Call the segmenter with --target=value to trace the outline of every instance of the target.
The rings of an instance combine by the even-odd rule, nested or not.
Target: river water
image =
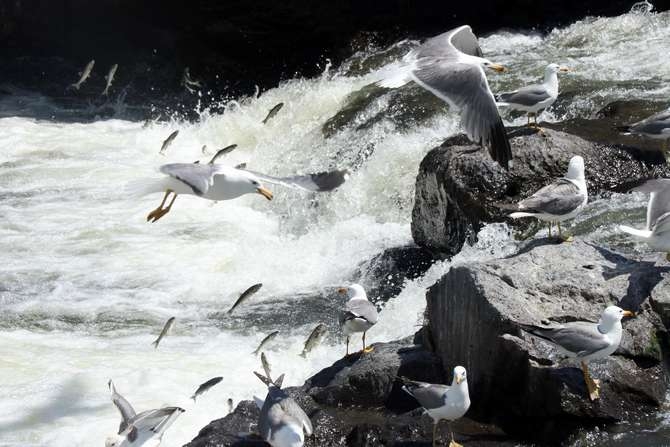
[[[117,119],[75,125],[13,117],[11,110],[54,107],[36,93],[0,101],[4,118],[0,119],[0,335],[0,446],[99,446],[118,426],[118,415],[109,399],[106,383],[110,378],[139,411],[171,403],[188,409],[163,439],[165,447],[183,446],[209,421],[226,415],[229,396],[236,402],[264,392],[262,384],[250,373],[261,364],[251,353],[267,333],[281,330],[267,351],[274,372],[286,374],[285,384],[297,384],[343,355],[343,338],[335,331],[305,360],[298,356],[308,332],[320,321],[334,327],[338,303],[332,289],[358,277],[359,265],[386,249],[411,243],[410,223],[416,173],[424,154],[459,129],[456,115],[411,86],[406,107],[391,107],[392,94],[379,96],[344,125],[324,134],[321,126],[347,104],[349,95],[375,80],[374,70],[417,44],[406,40],[389,49],[369,48],[358,52],[339,68],[326,67],[318,79],[291,79],[257,97],[241,97],[227,103],[225,114],[202,113],[196,124],[173,119],[148,125],[124,120],[122,103]],[[500,32],[480,39],[486,56],[511,68],[506,75],[488,75],[494,92],[539,79],[549,61],[570,66],[574,71],[561,79],[561,91],[572,93],[543,116],[548,121],[591,115],[612,99],[665,100],[668,96],[670,37],[670,13],[658,13],[583,20],[545,35]],[[258,195],[218,204],[180,195],[171,213],[153,225],[144,216],[160,202],[160,196],[138,197],[127,194],[126,185],[140,178],[157,176],[156,167],[167,162],[207,161],[200,147],[217,148],[234,143],[239,147],[224,159],[225,164],[247,163],[254,170],[279,175],[346,167],[352,170],[349,180],[333,193],[314,195],[274,187],[272,203]],[[434,264],[423,277],[406,282],[401,293],[385,304],[378,323],[367,335],[370,342],[388,341],[412,334],[421,323],[426,291],[452,264],[446,261]],[[577,234],[631,251],[645,250],[613,234],[617,207],[635,225],[642,226],[644,197],[626,194],[606,203],[596,199],[577,220]],[[516,245],[505,225],[497,224],[483,228],[478,244],[464,250],[450,262],[465,262],[510,254]],[[245,288],[260,281],[264,287],[232,316],[224,314]],[[219,374],[225,379],[195,404],[188,399],[199,383]],[[166,319],[175,315],[177,324],[156,351],[151,345]],[[157,154],[162,142],[175,128],[181,131],[165,156]],[[653,421],[640,432],[667,434],[669,423]],[[278,101],[286,105],[266,126],[260,122]],[[506,116],[507,124],[522,124],[526,118]]]

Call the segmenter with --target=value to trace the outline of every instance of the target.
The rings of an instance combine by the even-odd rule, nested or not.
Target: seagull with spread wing
[[[642,241],[646,242],[649,247],[656,251],[666,252],[666,258],[670,261],[670,179],[656,179],[648,181],[640,187],[634,189],[633,191],[649,193],[650,195],[647,210],[646,229],[640,230],[622,225],[618,227],[620,231],[627,233]]]
[[[429,39],[405,56],[400,67],[383,74],[383,79],[377,82],[379,86],[387,88],[396,88],[413,81],[446,102],[452,107],[460,111],[461,122],[468,136],[472,141],[487,147],[492,158],[507,170],[511,166],[512,158],[511,149],[503,123],[497,108],[495,99],[489,87],[484,68],[488,68],[500,72],[505,70],[503,66],[484,58],[476,37],[469,25],[464,25]]]

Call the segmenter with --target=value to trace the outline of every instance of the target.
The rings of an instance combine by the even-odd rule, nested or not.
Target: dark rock
[[[670,269],[667,263],[657,267],[651,262],[630,260],[607,250],[582,242],[550,244],[545,240],[537,240],[528,244],[516,255],[505,259],[455,266],[428,292],[428,326],[446,372],[458,364],[467,367],[472,405],[468,416],[498,425],[508,433],[545,442],[556,442],[569,436],[574,428],[602,422],[634,419],[654,411],[664,402],[668,382],[662,362],[662,354],[667,355],[667,331],[646,300],[652,290],[659,296],[670,295],[670,289],[660,280]],[[639,313],[635,319],[624,322],[624,341],[614,356],[591,365],[593,376],[601,380],[601,400],[594,402],[589,401],[580,368],[569,360],[560,362],[549,345],[519,330],[515,323],[541,324],[543,319],[561,322],[587,318],[596,322],[606,305],[616,304]]]
[[[587,183],[590,197],[612,191],[624,192],[651,177],[670,176],[670,169],[660,151],[645,151],[625,146],[605,146],[587,141],[573,135],[546,129],[543,134],[522,127],[509,133],[514,157],[514,167],[508,172],[491,160],[486,151],[471,143],[463,136],[451,137],[439,147],[430,151],[421,163],[416,183],[415,202],[412,218],[412,235],[416,243],[444,256],[456,255],[466,240],[473,240],[484,223],[507,220],[511,225],[522,227],[529,225],[529,219],[514,221],[507,218],[509,212],[500,208],[499,204],[516,202],[528,196],[555,178],[565,175],[569,159],[575,154],[585,157]]]

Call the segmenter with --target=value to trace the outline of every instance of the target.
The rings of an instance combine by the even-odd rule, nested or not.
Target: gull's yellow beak
[[[623,312],[623,316],[626,317],[635,317],[635,313],[631,311],[626,310]]]
[[[571,71],[569,67],[561,66],[563,67],[559,67],[559,71],[562,72],[569,72]]]
[[[495,63],[491,63],[491,64],[487,66],[497,72],[502,72],[506,71],[506,69],[503,65]]]
[[[460,375],[456,377],[456,384],[458,384],[462,383],[463,379]]]
[[[257,188],[257,192],[262,195],[268,200],[272,200],[273,198],[273,193],[264,187],[263,188],[262,186]]]

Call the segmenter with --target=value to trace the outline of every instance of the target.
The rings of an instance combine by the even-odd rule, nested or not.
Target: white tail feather
[[[652,236],[652,231],[648,230],[640,230],[630,227],[622,225],[621,225],[617,227],[621,231],[629,234],[641,239],[648,239]]]
[[[522,212],[514,212],[509,215],[509,217],[516,219],[516,218],[525,217],[534,217],[535,215],[534,213]]]
[[[409,55],[407,55],[402,63],[395,65],[386,66],[380,70],[379,74],[381,79],[375,83],[377,86],[385,88],[397,88],[403,86],[412,80],[412,71],[414,67],[414,59]]]
[[[129,182],[125,187],[125,193],[130,196],[135,197],[139,197],[154,193],[163,192],[170,186],[166,183],[167,178],[159,179],[150,179],[146,178],[144,179],[139,179]]]

